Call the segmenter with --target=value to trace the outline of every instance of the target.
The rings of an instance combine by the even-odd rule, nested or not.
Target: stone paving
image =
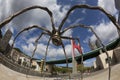
[[[85,80],[108,80],[108,70],[104,70],[106,71],[99,72],[86,78],[83,79]],[[112,66],[111,73],[111,80],[120,80],[120,64],[116,64],[118,65]]]
[[[27,76],[24,74],[19,73],[12,70],[4,66],[5,65],[0,64],[0,80],[48,80],[48,78],[45,78],[33,76],[28,76],[30,75]],[[49,80],[55,80],[53,78],[49,78]]]
[[[31,76],[27,76],[24,74],[19,73],[12,70],[8,68],[1,64],[0,65],[0,80],[64,80],[60,78],[47,78],[41,77]],[[94,73],[87,77],[82,80],[108,80],[108,70],[104,70],[99,72]],[[120,64],[118,64],[112,67],[111,80],[120,80]],[[79,79],[70,79],[73,80],[81,80]],[[70,80],[68,79],[63,79],[66,80]]]

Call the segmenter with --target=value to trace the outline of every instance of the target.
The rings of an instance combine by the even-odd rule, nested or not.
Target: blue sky
[[[0,0],[0,21],[4,20],[5,18],[9,16],[15,12],[27,7],[29,7],[35,5],[44,6],[46,7],[53,12],[54,20],[56,28],[58,28],[59,25],[64,17],[66,13],[72,6],[80,4],[87,4],[93,6],[100,6],[102,7],[111,14],[115,16],[117,20],[117,13],[118,13],[114,6],[114,0],[35,0],[31,1],[27,0],[3,0],[5,1]],[[103,13],[97,10],[79,9],[75,9],[70,15],[66,21],[62,29],[63,29],[71,25],[77,24],[80,23],[90,26],[92,26],[96,32],[103,42],[104,43],[106,44],[111,41],[117,38],[118,36],[117,31],[115,27]],[[13,36],[11,40],[10,39],[10,44],[12,43],[15,36],[18,32],[26,27],[30,26],[35,24],[40,26],[44,26],[51,31],[52,29],[50,21],[50,19],[47,13],[41,10],[33,10],[19,16],[11,21],[11,22],[2,29],[3,34],[8,29],[9,29],[13,32]],[[41,31],[37,29],[32,29],[34,30],[27,31],[20,35],[17,39],[14,46],[19,48],[25,53],[31,56],[33,49],[35,48],[34,43],[35,39],[40,35]],[[88,45],[88,40],[95,41],[96,38],[95,37],[91,32],[92,31],[82,28],[74,28],[76,29],[72,29],[66,32],[64,35],[67,36],[79,37],[83,51],[86,52],[90,51],[90,49]],[[50,43],[47,59],[48,60],[65,59],[63,51],[61,47],[57,47]],[[44,57],[46,48],[46,45],[49,38],[49,36],[43,36],[39,41],[38,48],[34,57],[37,58],[41,59]],[[68,57],[71,57],[71,47],[70,40],[64,40],[65,47],[67,54]],[[84,63],[88,64],[91,64],[94,59],[92,60],[88,60]],[[76,50],[76,55],[80,55],[79,54]]]

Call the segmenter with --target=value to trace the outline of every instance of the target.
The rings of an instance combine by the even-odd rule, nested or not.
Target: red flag
[[[78,45],[76,45],[74,40],[72,40],[73,44],[73,50],[76,48],[79,52],[80,53],[82,54],[82,50],[80,44],[78,42]]]
[[[74,50],[74,46],[75,42],[72,40],[71,39],[72,51],[72,56],[73,60],[75,56]]]

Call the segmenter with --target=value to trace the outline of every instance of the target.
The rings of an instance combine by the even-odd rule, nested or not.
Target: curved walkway
[[[48,80],[48,78],[40,77],[27,75],[26,77],[26,75],[12,70],[1,64],[0,65],[0,80]],[[55,80],[53,78],[49,78],[49,80]]]
[[[48,78],[33,76],[29,76],[31,75],[26,76],[26,75],[12,70],[1,64],[0,65],[0,80],[62,80],[59,78],[60,79],[52,78]],[[83,79],[84,80],[108,80],[108,70],[104,70],[100,71],[93,73],[89,76]],[[118,64],[112,67],[111,80],[120,80],[120,64]],[[73,80],[80,80],[78,79],[70,79]]]
[[[108,80],[108,70],[101,70],[103,71],[99,71],[92,74],[88,77],[83,79],[86,80]],[[119,64],[112,66],[111,73],[111,80],[120,80],[120,64]]]

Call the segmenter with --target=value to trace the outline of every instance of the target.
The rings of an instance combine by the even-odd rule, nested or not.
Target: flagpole
[[[73,61],[75,56],[74,55],[73,43],[73,40],[71,40],[72,50],[72,59]]]
[[[83,53],[82,49],[80,45],[80,40],[78,38],[78,42],[79,50],[78,50],[81,55],[81,63],[82,67],[81,71],[82,69],[81,74],[81,80],[83,80],[83,65],[84,67],[83,60]]]
[[[74,43],[72,39],[71,39],[72,51],[72,64],[73,66],[72,71],[73,75],[77,74],[77,62],[75,58],[74,48],[74,44],[72,43]],[[71,36],[71,38],[72,38],[72,37]]]

